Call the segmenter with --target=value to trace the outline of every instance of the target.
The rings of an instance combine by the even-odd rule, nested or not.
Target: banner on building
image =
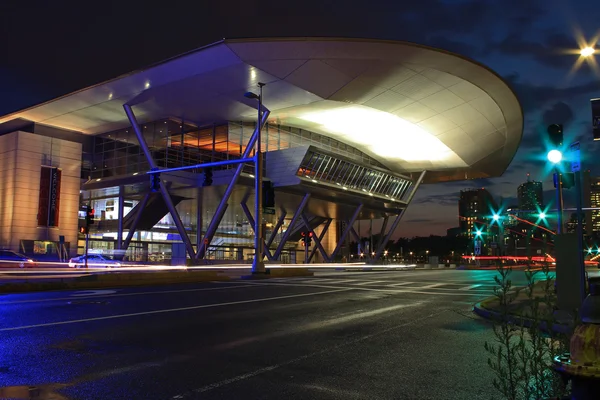
[[[41,166],[40,188],[38,214],[38,226],[53,227],[59,227],[60,196],[61,178],[61,171],[57,168]]]

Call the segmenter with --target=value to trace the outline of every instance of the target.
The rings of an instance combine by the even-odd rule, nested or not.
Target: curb
[[[486,308],[481,305],[485,300],[482,302],[476,303],[473,307],[473,312],[482,318],[494,321],[503,321],[504,319],[500,313]],[[551,332],[566,334],[570,333],[572,329],[569,325],[563,324],[553,324],[550,330],[545,322],[539,322],[539,329],[547,333]],[[512,315],[508,315],[506,319],[509,323],[529,328],[533,326],[535,321],[529,318],[519,317]]]
[[[41,282],[33,282],[7,283],[0,286],[0,295],[7,294],[35,292],[59,290],[86,289],[95,289],[121,287],[128,287],[149,286],[166,285],[190,283],[199,283],[215,281],[225,281],[231,278],[214,273],[204,273],[193,273],[190,275],[177,274],[177,276],[169,276],[163,273],[149,273],[145,276],[138,274],[135,277],[130,274],[121,274],[92,275],[79,278],[72,278]]]

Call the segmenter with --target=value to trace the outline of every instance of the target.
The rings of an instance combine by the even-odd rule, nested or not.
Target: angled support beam
[[[400,214],[398,214],[392,223],[392,224],[389,231],[377,248],[374,260],[378,260],[380,257],[392,234],[393,234],[397,227],[404,213],[404,209]]]
[[[275,227],[271,235],[266,244],[266,248],[269,249],[273,242],[276,237],[279,230],[283,224],[287,213],[283,207],[281,209],[281,214]]]
[[[194,249],[187,233],[173,203],[168,190],[161,182],[159,185],[161,194],[174,221],[178,231],[186,247],[188,253],[191,259],[194,259],[196,255]],[[149,149],[139,125],[130,105],[124,104],[124,109],[135,133],[139,143],[152,170],[158,169]]]
[[[135,232],[143,214],[143,212],[147,204],[150,197],[150,193],[146,193],[142,200],[137,206],[140,207],[130,228],[126,239],[122,247],[123,252],[126,252]]]
[[[179,233],[186,247],[187,251],[189,255],[192,260],[194,259],[196,254],[190,239],[185,229],[173,202],[167,187],[161,183],[160,186],[160,190],[163,198],[171,215]]]
[[[405,212],[405,208],[400,214],[398,214],[391,227],[390,230],[383,241],[377,249],[375,259],[379,259],[392,234],[393,234]],[[423,171],[415,183],[414,187],[407,200],[407,207],[411,201],[420,185],[427,171]]]
[[[386,230],[389,219],[389,216],[385,216],[383,221],[379,236],[376,246],[376,248],[379,248],[380,247],[385,235]]]
[[[328,219],[325,223],[321,232],[318,237],[319,244],[322,241],[331,224],[333,220],[334,219]],[[310,263],[316,252],[317,248],[317,246],[315,246],[311,251],[310,255],[309,256],[308,263]],[[333,258],[329,256],[329,262],[331,262]]]
[[[306,193],[297,209],[294,214],[291,221],[280,242],[273,256],[275,260],[278,260],[282,250],[289,237],[289,236],[299,217],[302,213],[310,197],[310,193]]]
[[[253,230],[254,232],[255,225],[255,221],[246,203],[247,199],[247,197],[245,197],[243,201],[240,204],[247,218],[249,223]],[[266,243],[263,243],[263,247],[264,253],[267,258],[269,261],[273,261],[273,257],[270,251],[266,245]]]
[[[360,244],[360,237],[356,231],[352,226],[350,231],[352,234],[352,235],[358,244],[359,242]]]
[[[344,231],[339,239],[337,244],[334,250],[331,255],[332,261],[336,256],[339,251],[349,232],[353,230],[353,226],[361,211],[363,207],[363,204],[359,204],[353,215],[350,220],[347,221],[347,225]]]
[[[196,255],[197,259],[204,257],[206,249],[212,240],[223,217],[230,197],[236,185],[245,164],[241,163],[237,165],[237,166],[229,184],[223,195],[223,196],[207,229],[203,242]],[[252,136],[247,143],[246,148],[241,158],[248,158],[251,153],[258,138],[259,133],[266,122],[271,112],[263,106],[263,110],[262,119],[257,124]],[[209,244],[205,244],[206,240]]]
[[[301,216],[304,225],[308,231],[312,233],[313,238],[315,241],[316,246],[320,252],[323,258],[326,262],[330,262],[329,257],[322,246],[314,231],[310,226],[310,223],[308,219],[304,213],[302,213]]]

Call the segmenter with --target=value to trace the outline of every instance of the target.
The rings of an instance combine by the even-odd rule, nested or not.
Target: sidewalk
[[[498,297],[494,296],[488,298],[474,305],[473,310],[477,315],[488,320],[499,321],[506,320],[512,324],[525,327],[532,327],[536,322],[530,317],[534,298],[539,298],[538,312],[543,315],[553,314],[552,326],[550,328],[547,322],[538,320],[539,328],[547,332],[551,330],[558,333],[570,333],[574,325],[574,320],[572,316],[565,314],[559,314],[555,311],[549,310],[549,305],[542,301],[545,295],[544,288],[546,281],[539,281],[535,284],[531,299],[528,295],[526,288],[512,288],[510,293],[515,294],[515,290],[519,290],[514,299],[507,307],[507,311],[505,316],[501,310]],[[550,290],[553,290],[553,281],[552,281]]]

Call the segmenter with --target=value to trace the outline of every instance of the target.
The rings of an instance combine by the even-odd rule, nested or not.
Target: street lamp
[[[255,221],[254,233],[255,235],[255,254],[252,266],[252,273],[265,273],[265,266],[263,260],[264,255],[262,221],[263,217],[262,208],[263,202],[262,193],[263,171],[263,162],[261,150],[261,122],[263,114],[262,106],[263,96],[263,89],[264,83],[258,82],[259,91],[259,95],[252,92],[247,92],[243,95],[247,98],[258,101],[258,113],[257,124],[258,132],[256,144],[255,158],[254,162],[255,166],[255,215],[254,213]]]
[[[581,56],[586,57],[588,57],[594,54],[595,53],[595,49],[592,47],[589,46],[582,48],[580,51]]]
[[[549,151],[547,155],[548,160],[554,164],[557,164],[561,162],[562,158],[562,154],[559,150],[555,149],[553,149]]]

